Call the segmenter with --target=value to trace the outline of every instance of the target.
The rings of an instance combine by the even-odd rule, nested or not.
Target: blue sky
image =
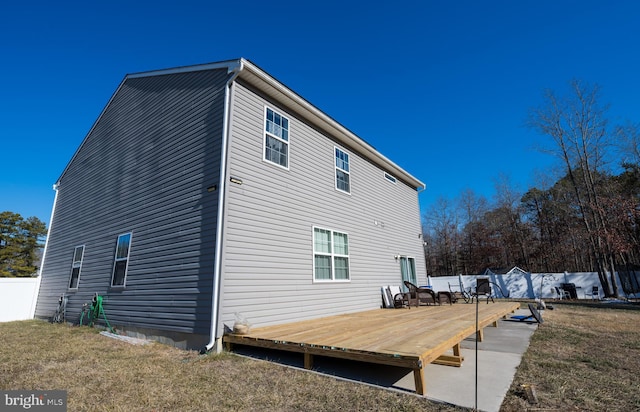
[[[603,102],[612,104],[609,114],[613,122],[640,121],[640,3],[633,1],[433,1],[355,2],[330,0],[319,2],[285,1],[258,2],[170,1],[51,2],[39,0],[30,2],[5,2],[0,7],[0,145],[3,167],[0,176],[0,210],[8,210],[49,221],[56,180],[125,75],[129,73],[245,57],[306,98],[426,184],[428,189],[420,194],[421,209],[426,210],[440,197],[452,199],[467,189],[491,199],[496,178],[503,174],[521,191],[534,185],[536,172],[549,169],[554,159],[535,150],[547,140],[523,126],[529,109],[540,104],[544,88],[562,91],[573,78],[601,85]]]

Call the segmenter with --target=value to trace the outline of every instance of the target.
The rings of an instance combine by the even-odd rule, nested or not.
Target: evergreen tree
[[[0,277],[26,277],[35,275],[38,269],[37,265],[38,261],[37,253],[41,246],[40,240],[46,233],[46,227],[44,223],[36,217],[30,217],[25,219],[19,214],[7,211],[0,212]]]

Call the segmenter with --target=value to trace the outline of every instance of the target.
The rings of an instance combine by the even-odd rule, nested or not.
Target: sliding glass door
[[[400,256],[400,262],[402,282],[402,286],[403,290],[407,291],[403,281],[408,281],[417,286],[417,281],[415,265],[415,258],[404,256]]]

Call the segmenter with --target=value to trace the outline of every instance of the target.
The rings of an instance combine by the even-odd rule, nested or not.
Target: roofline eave
[[[59,177],[56,182],[58,186],[71,164],[101,119],[114,98],[128,79],[216,69],[226,68],[228,72],[239,71],[237,78],[244,80],[264,93],[298,112],[314,126],[325,131],[340,142],[360,153],[387,172],[391,174],[420,191],[425,189],[426,185],[379,152],[372,146],[280,82],[251,62],[242,58],[220,62],[135,73],[126,75],[108,101]]]
[[[375,164],[418,190],[424,190],[426,185],[386,157],[365,141],[326,114],[293,91],[249,61],[243,59],[243,69],[239,77],[268,95],[284,102],[295,109],[315,126],[330,133],[334,138],[364,155]]]

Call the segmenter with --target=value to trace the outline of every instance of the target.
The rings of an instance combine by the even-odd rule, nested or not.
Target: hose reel
[[[108,320],[104,311],[103,304],[103,297],[95,293],[92,299],[91,304],[85,303],[83,305],[82,311],[80,319],[80,325],[83,325],[83,320],[86,314],[88,326],[92,327],[97,319],[98,321],[101,315],[106,325],[110,332],[116,333],[114,329],[110,324]]]

